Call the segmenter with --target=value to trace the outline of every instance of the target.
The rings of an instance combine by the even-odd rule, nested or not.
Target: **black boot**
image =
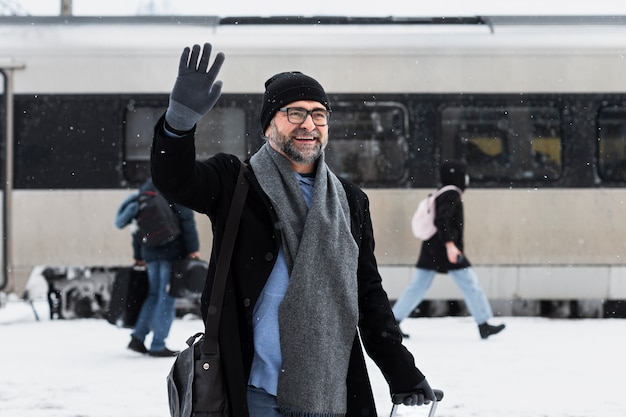
[[[489,336],[494,335],[500,332],[505,328],[505,324],[501,324],[496,326],[491,325],[486,322],[478,326],[480,335],[482,339],[487,339]]]
[[[148,351],[148,355],[154,357],[171,357],[179,355],[179,351],[172,351],[165,347],[165,348],[159,351]]]
[[[128,350],[129,349],[136,352],[141,354],[145,354],[149,352],[148,351],[143,342],[133,336],[131,336],[131,340],[128,346]]]
[[[401,334],[404,339],[405,337],[405,339],[410,337],[409,334],[403,332],[400,327],[399,324],[399,322],[396,322],[397,324],[398,329]]]

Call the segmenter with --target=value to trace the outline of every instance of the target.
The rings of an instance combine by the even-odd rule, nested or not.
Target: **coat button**
[[[245,298],[243,301],[244,307],[250,307],[251,303],[251,300],[249,298]]]
[[[268,262],[273,260],[274,256],[275,255],[271,252],[267,252],[265,255],[265,260],[268,261]]]

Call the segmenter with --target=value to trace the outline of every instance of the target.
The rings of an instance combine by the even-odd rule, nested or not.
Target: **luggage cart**
[[[444,395],[442,390],[434,389],[433,391],[435,395],[436,399],[436,401],[431,402],[431,406],[428,415],[428,417],[435,417],[436,410],[437,408],[437,404],[443,399],[443,395]],[[394,403],[391,410],[390,417],[395,417],[396,415],[397,409],[400,404],[398,404]]]

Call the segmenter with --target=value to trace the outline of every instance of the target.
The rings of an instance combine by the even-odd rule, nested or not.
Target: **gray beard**
[[[322,152],[322,148],[320,143],[316,141],[316,147],[315,151],[310,156],[306,157],[299,151],[294,147],[292,141],[287,141],[280,144],[280,150],[290,159],[294,162],[302,164],[310,163],[314,162],[318,160]]]
[[[324,149],[318,139],[316,142],[316,149],[310,156],[306,157],[294,146],[292,141],[287,137],[281,134],[275,126],[276,125],[271,125],[271,130],[270,134],[273,138],[272,140],[277,146],[280,152],[287,156],[293,163],[306,164],[316,162],[320,157]]]

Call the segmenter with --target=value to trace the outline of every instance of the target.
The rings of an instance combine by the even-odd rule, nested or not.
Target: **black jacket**
[[[463,226],[464,218],[462,198],[460,194],[454,190],[450,190],[444,192],[437,197],[435,201],[435,224],[438,230],[436,234],[430,239],[422,243],[420,254],[416,266],[423,269],[435,270],[439,272],[444,273],[449,270],[465,268],[471,266],[469,261],[466,256],[464,261],[459,263],[453,264],[449,262],[444,242],[453,241],[460,251],[464,252],[463,231]]]
[[[281,233],[274,227],[277,218],[271,203],[257,181],[251,169],[246,175],[250,188],[243,211],[229,272],[218,339],[225,371],[233,416],[247,417],[246,390],[253,354],[253,338],[252,315],[255,304],[271,272],[281,244]],[[205,161],[195,161],[195,154],[193,132],[181,138],[172,139],[163,135],[161,119],[156,128],[152,152],[152,177],[155,185],[167,198],[208,216],[212,222],[213,245],[208,276],[202,302],[203,316],[206,312],[218,253],[241,161],[234,155],[219,154]],[[352,233],[359,247],[358,285],[359,293],[359,329],[363,344],[368,353],[378,364],[391,386],[392,392],[407,392],[425,378],[414,365],[413,355],[401,344],[401,338],[386,294],[382,287],[374,253],[374,242],[367,197],[360,189],[346,181],[342,181],[350,205]],[[348,393],[348,416],[376,416],[376,411],[360,342],[356,330],[347,379]]]

